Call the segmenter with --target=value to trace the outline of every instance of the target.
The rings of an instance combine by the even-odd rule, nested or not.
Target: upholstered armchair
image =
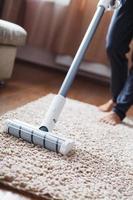
[[[2,81],[10,78],[12,74],[13,70],[14,63],[16,55],[17,47],[25,44],[27,34],[25,30],[21,27],[20,26],[13,23],[2,20],[0,20],[0,81]]]

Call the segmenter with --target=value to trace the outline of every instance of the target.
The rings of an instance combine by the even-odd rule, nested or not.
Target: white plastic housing
[[[120,0],[116,0],[115,4],[112,8],[111,4],[110,6],[111,0],[100,0],[98,4],[98,7],[102,7],[101,6],[105,8],[105,10],[109,10],[118,9],[116,8],[120,7],[121,3],[120,4]]]
[[[67,140],[63,143],[62,144],[60,148],[60,152],[62,155],[66,155],[72,150],[74,145],[74,141],[70,140]]]
[[[64,106],[66,100],[65,97],[64,97],[60,95],[56,95],[53,100],[47,113],[46,114],[45,118],[41,126],[46,126],[50,132],[52,131],[55,125],[62,110]]]
[[[110,0],[100,0],[98,4],[98,7],[102,6],[103,7],[107,10],[108,9],[110,4]]]

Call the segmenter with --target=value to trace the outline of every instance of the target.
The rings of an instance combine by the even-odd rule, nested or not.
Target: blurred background
[[[18,24],[24,28],[28,34],[26,45],[18,50],[17,58],[37,64],[46,65],[50,67],[54,67],[63,70],[69,67],[75,54],[89,24],[94,14],[98,0],[56,0],[0,0],[0,8],[1,18],[8,21]],[[107,12],[103,18],[102,22],[96,34],[92,43],[87,52],[86,56],[84,60],[87,61],[81,67],[80,73],[84,75],[91,76],[95,77],[97,79],[101,79],[108,82],[110,75],[110,69],[108,69],[108,63],[105,49],[105,45],[106,35],[108,27],[112,14],[111,12]]]
[[[92,18],[98,2],[97,0],[92,1],[90,0],[26,0],[0,0],[1,16],[2,19],[18,24],[24,28],[28,32],[27,42],[25,46],[19,49],[17,57],[20,59],[44,65],[55,67],[59,67],[61,70],[70,65],[79,45]],[[85,61],[90,62],[108,65],[105,49],[105,42],[106,34],[112,13],[106,13],[92,43],[85,57]],[[90,66],[86,63],[85,67],[83,66],[82,72],[90,72],[90,75],[97,75],[95,78],[99,75],[99,68],[93,65],[93,67],[97,69],[92,70]],[[100,71],[103,69],[102,73],[100,73],[101,77],[108,78],[109,76],[109,71],[103,66]]]

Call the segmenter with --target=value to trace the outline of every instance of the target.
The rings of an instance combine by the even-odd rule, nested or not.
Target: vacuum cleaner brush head
[[[49,132],[45,132],[37,128],[26,123],[22,122],[18,120],[7,120],[6,119],[4,132],[5,132],[18,138],[21,138],[29,142],[43,147],[49,150],[54,151],[63,155],[67,155],[72,149],[74,145],[74,143],[72,140],[59,137],[58,136],[54,134]]]

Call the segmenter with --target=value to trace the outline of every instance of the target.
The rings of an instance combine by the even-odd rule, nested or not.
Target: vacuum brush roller
[[[30,126],[29,124],[22,122],[18,120],[7,120],[6,119],[4,132],[5,132],[18,138],[22,138],[22,139],[27,141],[36,145],[38,145],[52,151],[54,151],[63,155],[66,155],[72,150],[74,143],[72,140],[59,137],[58,136],[54,134],[49,132],[45,132],[33,126]]]

